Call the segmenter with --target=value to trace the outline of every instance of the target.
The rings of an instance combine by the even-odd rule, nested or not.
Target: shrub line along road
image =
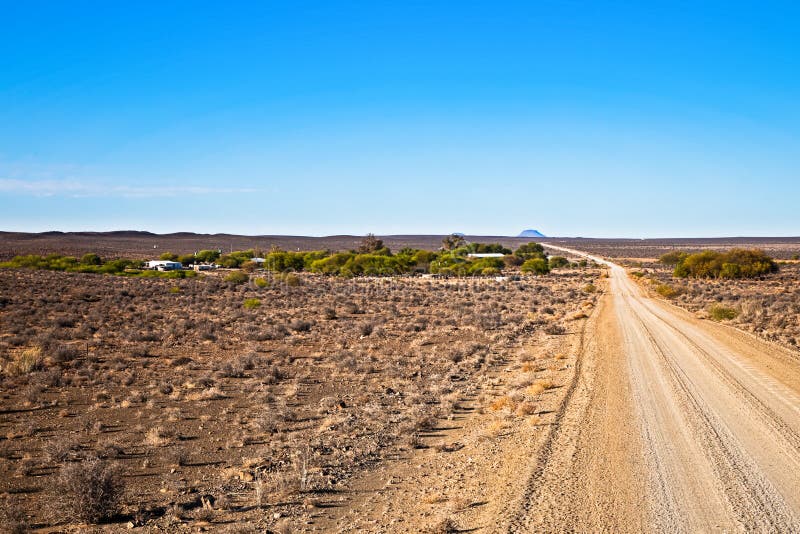
[[[578,530],[721,532],[742,531],[800,532],[800,363],[796,354],[729,327],[699,319],[684,310],[645,296],[620,266],[570,249],[548,246],[559,251],[587,257],[609,267],[609,292],[599,306],[577,384],[542,465],[533,466],[524,496],[501,522],[511,531]]]

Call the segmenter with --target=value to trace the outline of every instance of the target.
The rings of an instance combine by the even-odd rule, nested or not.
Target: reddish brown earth
[[[0,500],[6,524],[14,522],[46,530],[77,531],[86,528],[80,519],[70,516],[59,482],[67,466],[86,466],[93,457],[114,468],[125,488],[118,511],[101,529],[182,530],[188,528],[318,530],[348,505],[363,481],[400,458],[431,452],[446,460],[451,454],[436,448],[440,434],[473,412],[490,410],[505,377],[514,374],[531,383],[548,380],[561,387],[575,356],[542,349],[565,338],[560,330],[578,331],[597,296],[582,289],[598,280],[599,269],[586,268],[518,280],[394,278],[349,280],[300,274],[297,286],[261,273],[239,287],[222,281],[222,272],[184,280],[147,279],[44,271],[0,270],[0,366]],[[551,417],[543,412],[560,390],[542,388],[497,410],[496,419],[511,423]],[[522,357],[532,361],[525,372],[515,371]],[[255,297],[262,305],[246,310],[242,303]],[[261,289],[251,281],[264,276],[269,284]]]

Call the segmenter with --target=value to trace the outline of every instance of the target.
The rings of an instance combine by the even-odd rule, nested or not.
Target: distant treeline
[[[143,269],[143,261],[136,260],[118,259],[105,261],[96,254],[91,253],[83,255],[80,259],[70,256],[65,256],[54,254],[44,256],[32,255],[16,256],[12,260],[0,263],[0,268],[21,268],[45,270],[130,276],[166,278],[181,278],[192,277],[198,275],[193,271],[173,271],[163,272]]]
[[[202,250],[194,254],[178,255],[167,252],[160,256],[161,260],[181,262],[186,267],[194,264],[215,263],[221,267],[239,269],[250,272],[261,269],[273,272],[307,272],[346,277],[363,276],[385,276],[415,273],[429,273],[450,276],[486,276],[500,274],[503,269],[519,267],[524,273],[547,274],[552,269],[570,266],[568,259],[558,256],[548,257],[541,244],[529,243],[521,246],[514,252],[498,244],[467,243],[457,236],[450,236],[443,241],[443,249],[437,252],[426,250],[406,248],[394,253],[374,236],[368,236],[357,249],[346,252],[316,251],[293,252],[274,249],[267,253],[253,249],[224,254],[214,250]],[[196,275],[191,271],[172,271],[164,272],[143,270],[143,262],[123,259],[104,261],[96,254],[86,254],[80,259],[68,256],[51,255],[45,256],[18,256],[8,262],[0,263],[0,268],[24,268],[140,276],[154,276],[171,278]],[[473,258],[469,254],[503,253],[503,257]],[[583,260],[576,265],[584,266],[588,263]],[[264,261],[255,262],[254,257]]]
[[[697,278],[717,278],[728,279],[751,278],[779,271],[776,262],[762,251],[757,249],[747,249],[735,248],[727,252],[708,251],[692,254],[680,251],[671,252],[661,256],[660,263],[674,266],[674,276],[684,278],[690,277]]]

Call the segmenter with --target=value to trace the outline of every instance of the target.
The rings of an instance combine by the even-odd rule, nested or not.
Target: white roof
[[[182,265],[180,262],[164,260],[150,260],[149,262],[148,260],[148,265],[152,267],[162,265]]]
[[[504,254],[500,253],[470,253],[469,252],[468,257],[477,258],[501,258],[505,256]]]

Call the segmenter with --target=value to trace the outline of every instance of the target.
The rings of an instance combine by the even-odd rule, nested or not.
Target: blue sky
[[[0,229],[29,231],[129,229],[263,234],[466,233],[509,236],[529,227],[557,236],[638,237],[758,235],[800,235],[800,6],[789,2],[579,2],[575,1],[461,2],[69,2],[0,2],[4,21],[0,39]]]

